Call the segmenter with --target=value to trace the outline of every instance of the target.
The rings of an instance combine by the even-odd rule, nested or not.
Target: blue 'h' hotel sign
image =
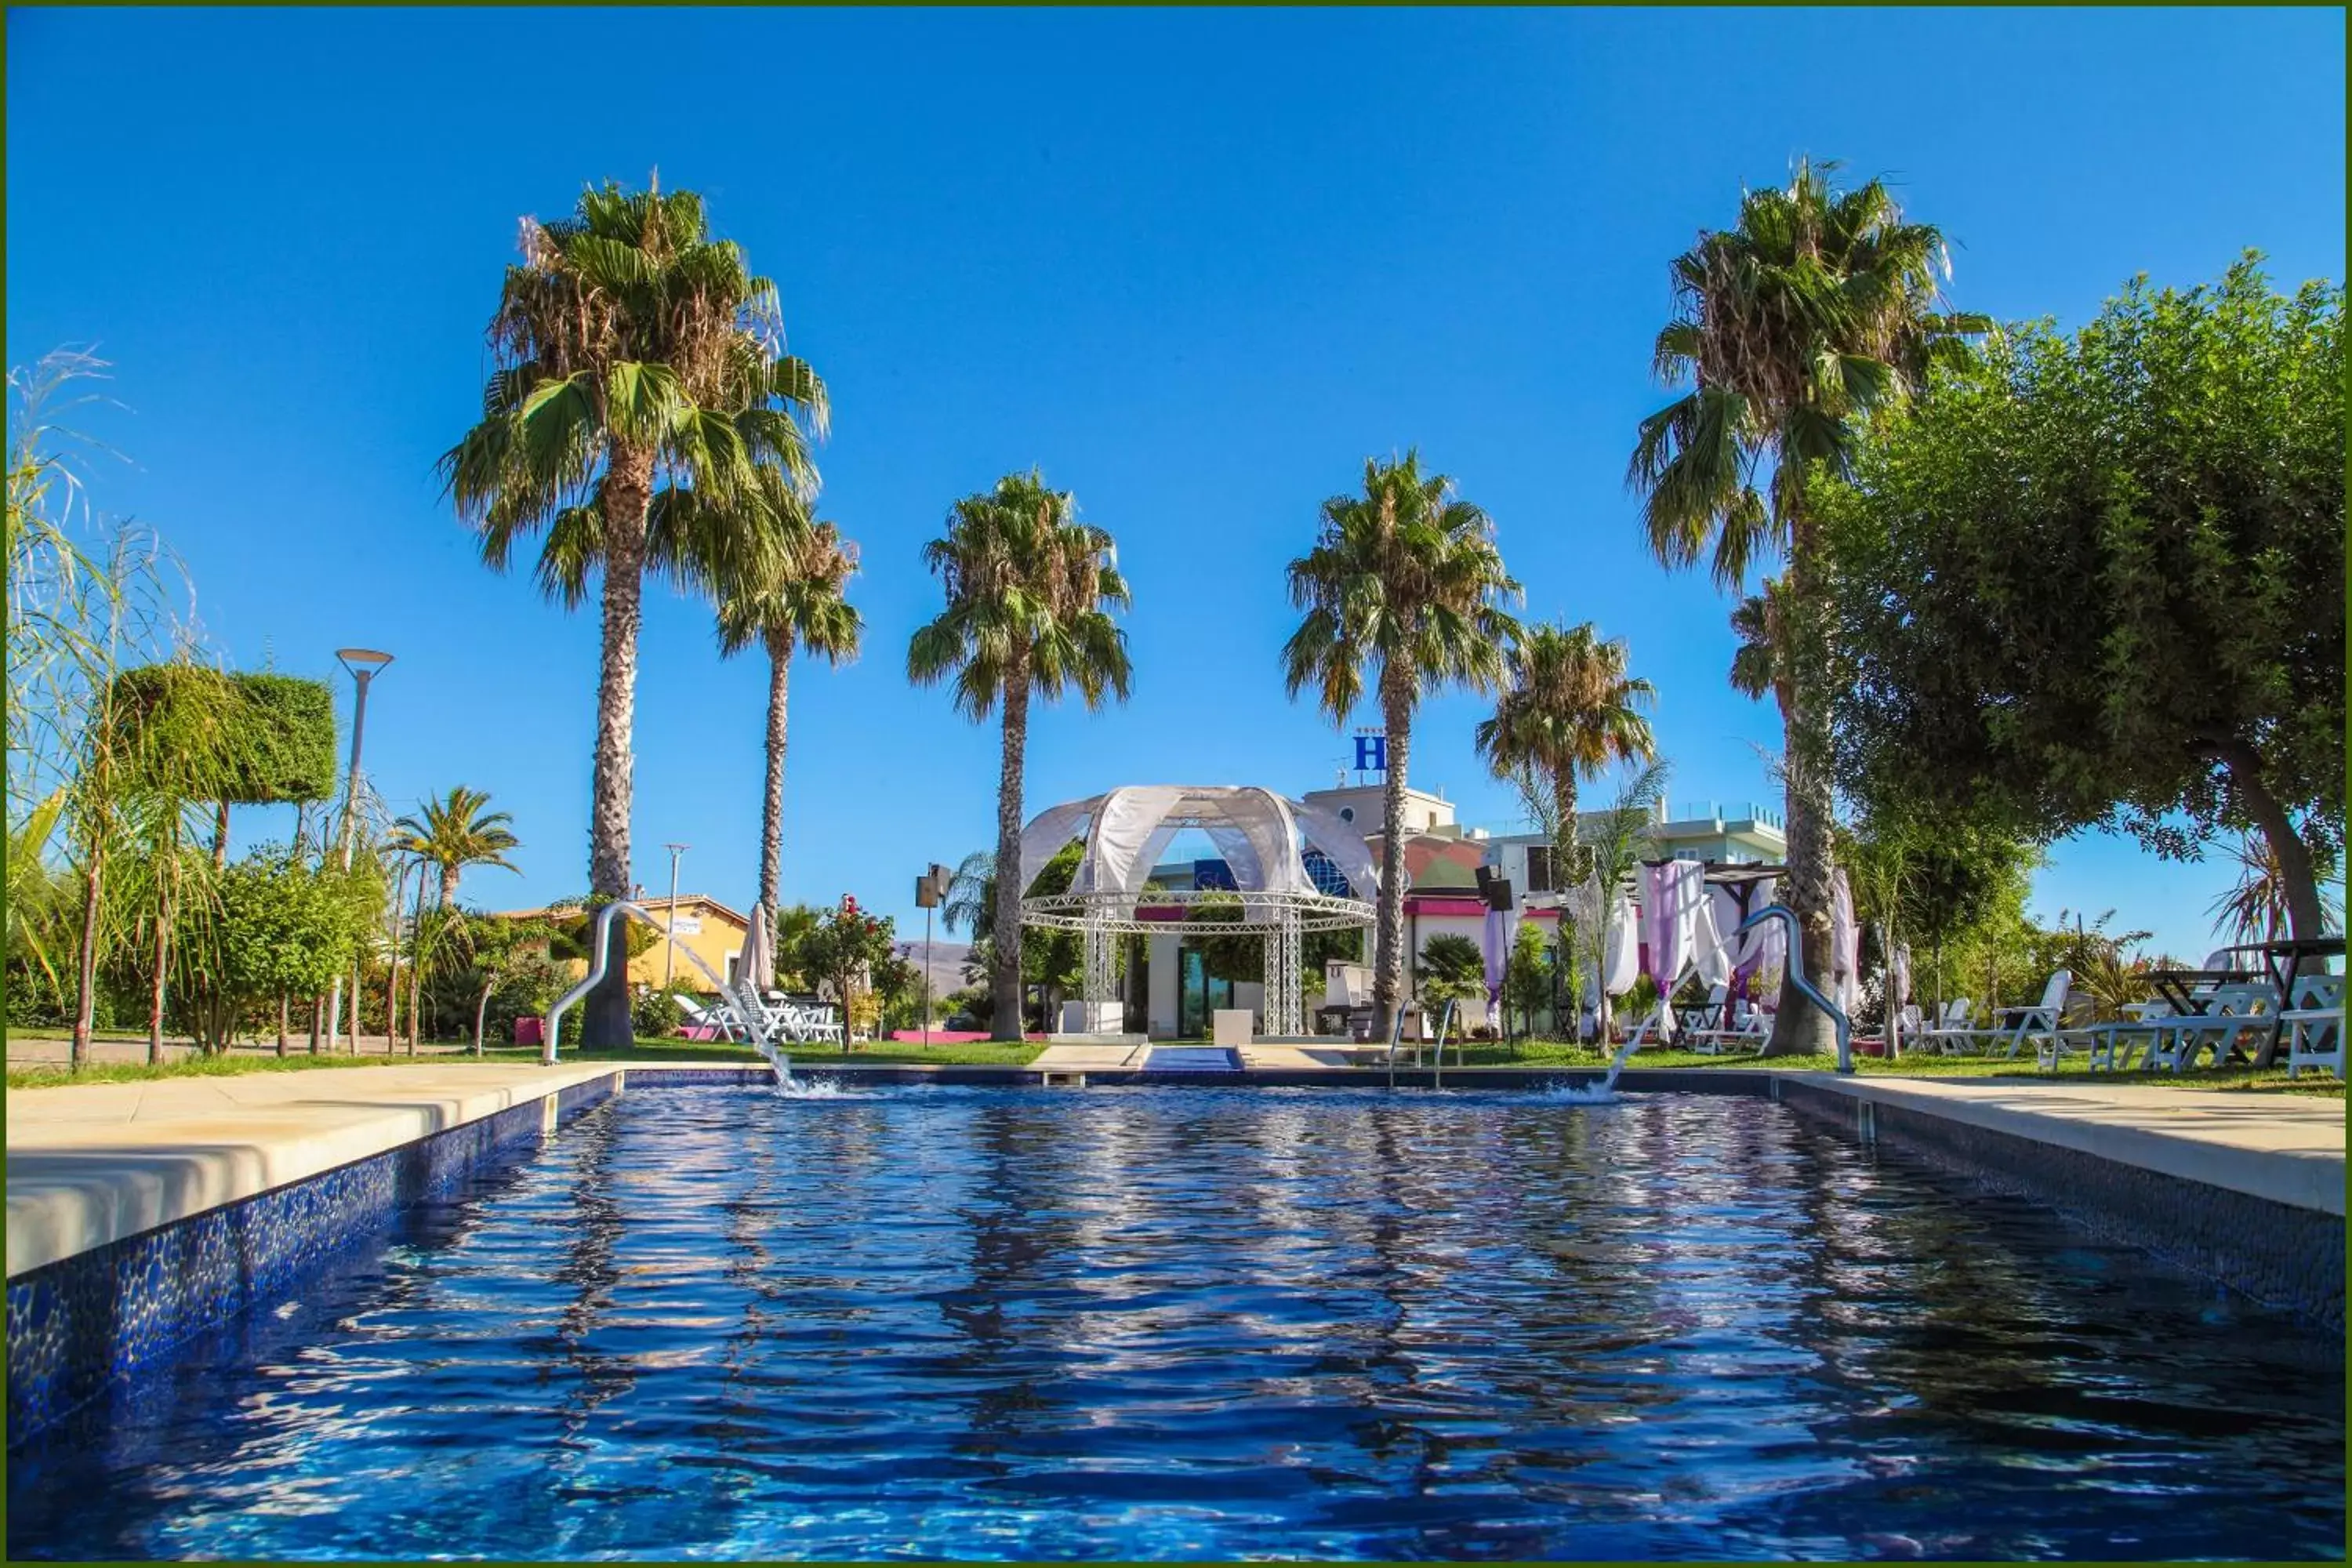
[[[1355,748],[1354,768],[1360,772],[1385,770],[1385,735],[1377,733],[1360,733],[1354,737]]]

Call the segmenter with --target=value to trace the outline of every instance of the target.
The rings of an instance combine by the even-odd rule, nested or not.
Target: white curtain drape
[[[1697,861],[1674,860],[1643,868],[1642,938],[1647,949],[1643,966],[1664,992],[1671,992],[1693,956],[1696,911],[1705,906],[1705,867]]]
[[[1630,992],[1639,976],[1639,916],[1633,898],[1622,894],[1612,906],[1603,949],[1601,985],[1604,994],[1617,997]]]
[[[1833,870],[1832,881],[1832,952],[1830,984],[1823,988],[1851,1018],[1860,1002],[1859,930],[1846,872],[1841,868]]]

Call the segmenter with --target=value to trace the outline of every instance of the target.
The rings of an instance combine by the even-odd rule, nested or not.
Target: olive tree
[[[2314,870],[2342,845],[2345,785],[2345,469],[2341,285],[2313,281],[2289,296],[2273,291],[2251,252],[2214,285],[2177,291],[2137,281],[2074,334],[2041,322],[2013,328],[1939,380],[1937,395],[1883,417],[1844,483],[1822,482],[1817,499],[1837,560],[1838,644],[1845,662],[1835,715],[1841,784],[1869,810],[1967,807],[2041,843],[2093,825],[2126,830],[2165,857],[2193,859],[2224,830],[2256,830],[2278,858],[2293,934],[2320,935],[2323,907]]]

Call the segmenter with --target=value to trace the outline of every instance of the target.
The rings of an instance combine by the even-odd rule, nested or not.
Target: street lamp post
[[[934,862],[926,874],[918,879],[917,900],[926,916],[923,965],[922,1044],[927,1048],[930,1042],[931,971],[931,938],[933,911],[945,899],[950,876],[949,868]]]
[[[355,647],[338,649],[336,657],[355,679],[357,689],[353,731],[350,755],[345,809],[340,838],[340,865],[344,871],[351,869],[366,706],[371,679],[394,659],[394,656],[381,651]],[[342,978],[337,975],[331,993],[325,1036],[331,1044],[339,1030],[342,995]],[[355,981],[352,999],[354,1047],[356,1043],[359,1001]]]
[[[678,866],[680,858],[691,846],[684,843],[668,843],[664,846],[670,855],[670,878],[669,902],[665,933],[666,941],[665,991],[670,990],[674,981],[676,949],[675,929],[677,917]]]

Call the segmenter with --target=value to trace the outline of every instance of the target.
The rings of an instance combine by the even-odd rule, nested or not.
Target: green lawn
[[[1857,1070],[1865,1077],[1970,1078],[2012,1077],[2038,1081],[2116,1082],[2179,1089],[2227,1089],[2343,1099],[2345,1084],[2326,1074],[2287,1079],[2284,1069],[2200,1068],[2180,1073],[2092,1074],[2077,1058],[2053,1075],[2041,1072],[2031,1058],[1906,1057],[1891,1061],[1857,1055]],[[519,1064],[537,1061],[537,1050],[501,1046],[477,1058],[468,1054],[311,1055],[299,1047],[285,1058],[248,1051],[216,1058],[189,1058],[152,1067],[138,1064],[96,1066],[76,1075],[60,1067],[10,1068],[5,1084],[12,1089],[84,1082],[106,1082],[253,1072],[486,1061]],[[836,1048],[806,1048],[792,1055],[798,1066],[1027,1065],[1044,1048],[1037,1042],[864,1045],[845,1055]],[[1553,1041],[1522,1041],[1509,1047],[1490,1041],[1447,1047],[1445,1068],[1606,1068],[1610,1057],[1595,1047]],[[667,1038],[642,1038],[626,1047],[562,1048],[564,1061],[758,1062],[760,1058],[748,1046]],[[1835,1064],[1831,1057],[1708,1056],[1677,1050],[1645,1050],[1631,1064],[1639,1068],[1810,1071],[1831,1070]]]
[[[2053,1072],[2042,1072],[2032,1058],[1902,1056],[1891,1060],[1856,1053],[1853,1060],[1860,1077],[1976,1079],[2011,1077],[2043,1081],[2121,1083],[2179,1089],[2221,1089],[2294,1093],[2343,1099],[2346,1083],[2322,1072],[2289,1080],[2284,1066],[2267,1069],[2200,1068],[2182,1072],[2092,1072],[2078,1056]],[[1474,1041],[1464,1047],[1459,1059],[1470,1067],[1547,1067],[1606,1068],[1611,1055],[1594,1047],[1551,1041],[1517,1042],[1514,1046]],[[1639,1068],[1678,1068],[1790,1071],[1827,1071],[1835,1069],[1834,1056],[1759,1058],[1753,1055],[1706,1055],[1683,1050],[1642,1050],[1628,1065]],[[1455,1047],[1447,1045],[1446,1066],[1450,1069],[1457,1060]]]
[[[65,1067],[37,1066],[7,1069],[5,1086],[11,1089],[86,1083],[117,1082],[198,1076],[235,1076],[247,1073],[327,1068],[375,1068],[456,1058],[436,1057],[322,1054],[315,1058],[299,1047],[284,1058],[242,1052],[219,1058],[188,1058],[152,1067],[143,1063],[91,1065],[76,1073]]]
[[[299,1045],[284,1058],[244,1050],[221,1058],[187,1058],[161,1064],[109,1064],[88,1067],[77,1074],[63,1067],[37,1066],[9,1068],[5,1087],[14,1089],[81,1083],[133,1081],[194,1076],[226,1076],[254,1072],[490,1061],[512,1065],[537,1062],[537,1049],[496,1046],[478,1058],[469,1052],[434,1052],[419,1056],[324,1053],[314,1057]],[[811,1067],[835,1065],[1025,1065],[1043,1048],[1034,1042],[939,1043],[927,1049],[918,1045],[860,1046],[845,1056],[836,1048],[808,1047],[793,1056],[794,1062]],[[642,1037],[627,1047],[579,1048],[566,1044],[560,1052],[562,1061],[649,1061],[755,1064],[762,1060],[748,1045]]]

